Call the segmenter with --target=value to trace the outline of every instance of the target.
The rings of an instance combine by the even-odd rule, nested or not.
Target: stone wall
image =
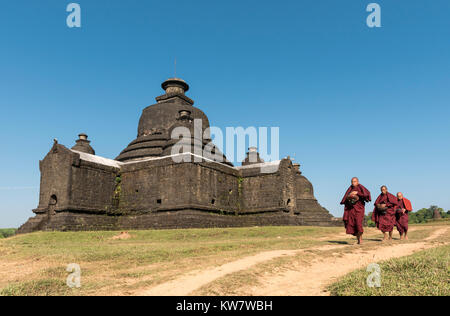
[[[50,207],[56,212],[72,210],[82,211],[101,212],[106,212],[111,209],[113,200],[115,185],[115,180],[118,173],[119,169],[81,160],[79,154],[69,150],[61,145],[55,144],[52,149],[40,163],[41,177],[39,206],[34,213],[47,213]]]
[[[260,167],[253,167],[238,169],[222,164],[206,161],[176,162],[170,157],[116,165],[96,163],[93,155],[81,159],[79,154],[56,144],[40,164],[41,172],[41,187],[39,208],[35,211],[37,215],[20,228],[21,233],[37,230],[95,230],[208,227],[237,227],[257,225],[319,225],[323,226],[340,225],[315,199],[311,183],[294,168],[290,159],[284,159],[269,173],[262,173]]]
[[[95,212],[107,212],[111,210],[116,186],[116,179],[119,174],[118,169],[113,168],[81,160],[76,164],[72,166],[70,206],[64,210],[81,210]]]
[[[151,214],[131,215],[114,216],[106,215],[99,215],[71,212],[58,213],[47,220],[44,215],[39,215],[31,219],[19,229],[18,233],[25,233],[37,230],[37,229],[50,231],[54,230],[65,231],[116,230],[162,229],[199,228],[213,228],[262,226],[291,226],[304,225],[341,226],[343,222],[331,221],[327,221],[310,223],[300,216],[294,215],[290,215],[282,211],[270,213],[255,214],[247,215],[225,215],[203,212],[204,211],[186,209],[177,211],[167,211],[155,212]]]
[[[43,160],[39,162],[40,172],[41,172],[40,185],[39,206],[33,211],[36,213],[44,213],[48,211],[50,205],[63,208],[67,207],[70,203],[72,168],[71,167],[74,160],[74,156],[72,152],[63,146],[55,144]]]
[[[126,165],[121,170],[121,191],[118,212],[129,214],[134,212],[143,213],[161,210],[175,210],[189,208],[196,208],[218,212],[229,212],[233,213],[237,210],[238,202],[238,172],[229,167],[210,162],[174,162],[171,157]]]
[[[255,213],[265,211],[275,211],[283,209],[281,191],[282,193],[280,175],[276,173],[272,174],[266,174],[244,177],[240,179],[241,183],[242,201],[242,213]]]

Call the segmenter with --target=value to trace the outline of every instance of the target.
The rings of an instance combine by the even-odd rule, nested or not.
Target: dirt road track
[[[272,274],[265,276],[259,280],[260,284],[256,287],[241,288],[240,292],[244,295],[327,295],[326,286],[345,274],[375,262],[409,255],[415,252],[436,246],[432,242],[447,232],[448,228],[440,228],[421,242],[396,244],[392,245],[380,244],[375,249],[363,251],[359,248],[346,245],[329,245],[299,250],[280,250],[264,252],[228,263],[221,266],[200,271],[194,271],[171,281],[147,289],[136,291],[135,295],[151,296],[155,295],[170,296],[185,296],[213,281],[232,273],[248,269],[255,265],[283,256],[293,256],[306,250],[323,251],[345,248],[350,249],[340,257],[330,257],[314,259],[309,266],[302,266],[301,269],[289,270],[279,274]]]

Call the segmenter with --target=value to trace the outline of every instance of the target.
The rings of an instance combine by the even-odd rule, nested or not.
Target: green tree
[[[376,225],[374,221],[372,221],[372,213],[374,212],[370,212],[369,214],[365,216],[365,222],[366,222],[368,227],[376,227]]]
[[[418,223],[425,223],[430,221],[433,220],[434,210],[438,210],[441,215],[442,218],[450,218],[450,211],[445,212],[443,209],[438,207],[439,206],[432,205],[428,208],[423,208],[415,212],[413,212],[409,213],[409,223],[417,224]],[[365,221],[369,227],[375,227],[375,223],[371,220],[372,212],[371,212],[366,216],[365,217]]]

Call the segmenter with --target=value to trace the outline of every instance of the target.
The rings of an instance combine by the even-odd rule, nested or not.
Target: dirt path
[[[410,255],[418,251],[434,247],[430,242],[438,238],[446,233],[447,227],[434,232],[422,242],[400,244],[389,246],[384,245],[373,250],[365,251],[358,249],[345,254],[341,257],[332,257],[317,259],[308,266],[299,271],[291,270],[281,274],[265,278],[259,281],[263,284],[247,290],[248,295],[279,295],[322,296],[330,294],[326,290],[327,286],[346,274],[374,263],[381,261]]]
[[[135,295],[152,296],[160,295],[165,296],[182,296],[187,295],[197,289],[211,282],[228,274],[247,269],[256,264],[264,262],[282,256],[291,256],[297,254],[299,250],[277,250],[264,252],[238,260],[213,268],[201,271],[193,271],[179,278],[156,286],[146,290],[140,291]],[[338,246],[323,246],[331,249]]]
[[[258,286],[245,288],[239,291],[247,295],[328,295],[325,291],[326,286],[341,276],[375,262],[409,255],[417,251],[433,247],[431,242],[447,232],[447,228],[443,228],[436,231],[421,242],[398,244],[390,246],[382,244],[374,250],[363,250],[359,248],[354,248],[340,257],[332,257],[317,259],[311,262],[309,266],[302,266],[300,270],[291,270],[275,275],[269,275],[262,278]],[[278,257],[296,255],[306,250],[324,251],[349,247],[348,245],[329,245],[299,250],[280,250],[264,252],[225,264],[221,266],[200,271],[193,271],[176,279],[151,288],[138,291],[135,295],[151,296],[155,295],[170,296],[185,296],[207,284],[228,274],[248,269],[257,264],[274,259]]]

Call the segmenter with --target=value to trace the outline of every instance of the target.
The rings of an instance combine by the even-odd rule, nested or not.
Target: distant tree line
[[[422,223],[426,223],[433,220],[435,210],[437,210],[440,214],[442,219],[449,218],[450,218],[450,210],[446,212],[445,213],[444,209],[438,207],[438,206],[433,205],[428,208],[423,208],[415,212],[413,212],[409,213],[409,223],[412,224]],[[371,227],[375,227],[375,223],[371,220],[372,214],[374,212],[370,212],[366,217],[365,215],[365,220],[368,226]]]
[[[16,231],[16,229],[0,229],[0,238],[6,238],[14,235]]]

